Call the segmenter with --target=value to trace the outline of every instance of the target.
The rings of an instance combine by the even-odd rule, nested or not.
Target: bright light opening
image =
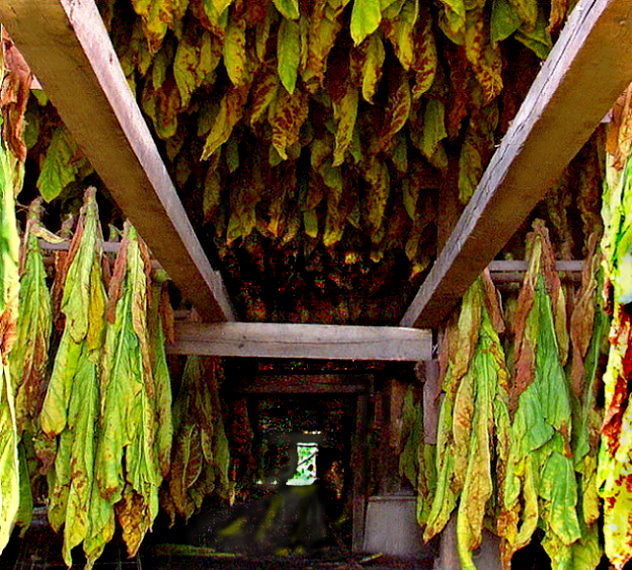
[[[297,443],[297,450],[298,462],[296,471],[291,478],[287,481],[287,485],[296,486],[305,486],[313,484],[316,480],[316,459],[318,451],[318,443]]]

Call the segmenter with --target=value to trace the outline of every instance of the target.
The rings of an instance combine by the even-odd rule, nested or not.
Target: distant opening
[[[296,470],[292,477],[288,480],[286,484],[292,486],[305,486],[313,484],[317,480],[316,471],[316,460],[318,452],[318,444],[314,442],[304,443],[296,443],[298,461]]]

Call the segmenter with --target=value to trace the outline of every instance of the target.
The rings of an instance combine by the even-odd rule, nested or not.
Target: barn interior
[[[535,238],[546,242],[546,268],[557,280],[547,291],[563,291],[567,350],[575,356],[572,315],[581,304],[597,246],[604,232],[602,196],[612,153],[629,153],[630,91],[616,102],[632,78],[632,63],[620,62],[609,38],[616,27],[622,41],[632,41],[632,26],[617,0],[595,9],[589,0],[131,0],[3,0],[0,12],[2,31],[2,139],[18,161],[17,221],[24,243],[34,234],[52,295],[52,335],[41,381],[47,386],[64,333],[60,263],[76,254],[91,211],[96,213],[104,282],[114,281],[137,239],[158,312],[174,419],[170,466],[156,486],[156,513],[117,515],[118,527],[95,562],[82,540],[73,545],[71,563],[99,568],[460,568],[456,501],[428,524],[438,487],[449,364],[475,352],[450,336],[469,306],[460,300],[483,269],[500,309],[490,317],[509,369],[518,361],[523,290],[529,288]],[[0,557],[0,568],[64,568],[65,533],[48,525],[53,481],[40,463],[35,442],[26,474],[32,489],[32,521],[16,528]],[[548,547],[549,527],[543,522],[518,546],[505,549],[492,498],[469,555],[474,568],[565,568]],[[577,402],[589,397],[603,418],[608,391],[587,383]],[[492,472],[503,460],[496,431],[490,438]],[[603,515],[590,529],[594,544],[603,542]],[[610,568],[601,547],[587,567]],[[600,378],[608,361],[604,351],[594,364]],[[129,533],[141,535],[131,557]],[[570,355],[563,365],[574,379]],[[590,458],[600,443],[592,438]],[[606,314],[603,301],[592,304]],[[130,238],[129,222],[139,233]]]

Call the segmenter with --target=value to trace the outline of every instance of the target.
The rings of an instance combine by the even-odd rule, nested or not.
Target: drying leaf
[[[172,524],[177,513],[186,520],[200,509],[204,498],[214,493],[225,499],[229,497],[231,491],[228,476],[229,454],[220,407],[217,382],[218,364],[215,360],[208,359],[205,363],[200,357],[192,356],[187,359],[182,378],[182,385],[174,405],[175,435],[172,457],[172,468],[164,492],[161,496],[161,504],[171,512]]]
[[[494,0],[492,7],[490,37],[493,45],[508,38],[521,26],[522,22],[520,16],[512,4],[510,0]]]
[[[145,533],[149,530],[158,511],[158,488],[162,479],[160,466],[156,453],[157,405],[155,384],[152,371],[147,324],[148,302],[148,276],[150,265],[146,249],[133,227],[127,221],[109,288],[106,335],[101,355],[101,407],[100,422],[101,430],[96,459],[95,476],[100,493],[112,506],[121,501],[116,510],[130,557],[135,555]]]
[[[33,77],[27,64],[7,33],[6,28],[2,27],[1,36],[0,58],[3,63],[1,67],[4,73],[0,77],[0,108],[2,112],[2,138],[8,148],[21,163],[25,162],[27,150],[24,138],[25,116]]]
[[[538,15],[538,0],[509,0],[509,1],[524,24],[526,29],[532,29],[535,27]]]
[[[388,104],[386,108],[385,123],[384,127],[380,135],[379,146],[381,150],[388,149],[393,138],[404,126],[408,120],[411,108],[411,94],[407,76],[403,73],[399,73],[395,83],[389,94]]]
[[[41,197],[30,204],[29,214],[22,247],[20,267],[20,312],[18,316],[16,331],[16,344],[9,357],[11,377],[14,385],[17,429],[20,436],[25,429],[33,436],[39,432],[38,419],[47,386],[48,351],[52,326],[51,298],[46,283],[46,271],[39,243],[39,237],[42,233],[35,230],[42,213]]]
[[[94,428],[98,421],[100,401],[99,392],[98,362],[104,324],[105,296],[101,273],[102,241],[94,189],[89,189],[85,195],[80,217],[67,259],[68,266],[61,308],[65,316],[65,324],[40,418],[42,430],[50,437],[57,436],[57,450],[53,467],[52,485],[49,491],[49,520],[55,531],[64,526],[63,557],[68,566],[72,565],[71,549],[83,542],[89,568],[99,556],[114,532],[114,515],[111,507],[97,492],[94,476],[97,435]]]
[[[278,70],[279,77],[284,87],[290,94],[294,94],[300,60],[301,47],[300,34],[300,27],[298,23],[283,19],[279,27],[277,46]]]
[[[515,368],[511,399],[516,409],[511,430],[511,442],[505,488],[503,523],[504,529],[503,559],[507,565],[513,553],[528,543],[538,523],[546,534],[542,544],[555,567],[571,564],[572,544],[582,536],[576,509],[578,494],[570,447],[571,409],[570,392],[564,371],[567,343],[564,293],[555,270],[555,262],[547,231],[541,222],[535,222],[533,232],[527,237],[527,254],[529,266],[518,301],[515,330]]]
[[[287,149],[298,142],[301,127],[307,118],[308,112],[308,99],[307,94],[299,90],[290,96],[287,91],[283,91],[272,103],[269,114],[269,121],[272,128],[272,144],[277,151],[280,157],[284,160],[288,159]]]
[[[255,76],[255,79],[253,83],[251,109],[251,115],[250,122],[251,126],[260,121],[264,118],[265,114],[269,107],[276,98],[278,94],[279,77],[273,67],[269,66],[262,69],[259,75]]]
[[[375,157],[371,157],[366,168],[363,172],[363,176],[369,184],[368,193],[366,197],[367,217],[367,221],[371,235],[375,235],[382,226],[384,214],[388,198],[390,186],[390,176],[386,164]]]
[[[13,181],[14,177],[14,160],[4,147],[4,143],[0,140],[0,310],[0,552],[3,551],[10,538],[17,517],[20,500],[18,445],[13,387],[9,369],[8,360],[15,337],[15,330],[18,311],[19,277],[18,271],[19,239],[16,222]]]
[[[215,37],[205,31],[198,42],[189,44],[185,36],[178,44],[173,65],[173,72],[176,84],[180,93],[180,103],[183,108],[188,106],[191,96],[203,83],[206,78],[216,67],[220,59],[219,45]],[[159,88],[164,84],[164,80],[156,79],[152,73],[154,88]],[[154,70],[156,70],[156,63],[154,63]]]
[[[408,71],[412,66],[416,56],[416,48],[414,40],[414,29],[419,13],[418,0],[406,0],[403,4],[399,12],[396,17],[392,19],[384,18],[382,25],[385,35],[391,43],[396,55],[404,70]]]
[[[233,87],[225,94],[220,103],[220,108],[218,114],[211,130],[207,138],[202,154],[201,159],[205,160],[212,156],[229,138],[235,126],[240,120],[244,112],[244,107],[247,95],[247,90],[243,87]]]
[[[333,166],[340,166],[344,161],[345,155],[351,144],[357,116],[359,95],[357,89],[346,82],[344,93],[340,99],[332,101],[335,120],[337,124],[335,139],[335,148],[333,156]]]
[[[604,264],[607,296],[613,304],[611,325],[609,335],[610,346],[607,367],[603,377],[604,389],[604,417],[601,429],[601,438],[596,481],[603,504],[605,552],[614,568],[621,569],[631,560],[632,526],[632,451],[632,407],[629,403],[631,392],[629,383],[632,339],[632,325],[627,307],[630,296],[629,266],[631,237],[629,218],[631,193],[629,174],[632,168],[627,142],[623,140],[622,148],[610,147],[606,165],[606,179],[604,184],[602,214],[604,222],[604,235],[600,244],[605,256]],[[625,164],[622,172],[618,169],[617,159]]]
[[[372,103],[377,87],[382,75],[382,68],[385,57],[385,52],[383,42],[379,34],[372,34],[368,39],[366,43],[361,46],[365,46],[362,61],[362,93],[363,97],[367,102]]]
[[[502,76],[502,59],[499,47],[494,45],[490,38],[488,29],[482,9],[475,9],[467,12],[465,36],[465,51],[467,59],[471,63],[478,82],[483,90],[485,102],[490,102],[499,94],[503,87]]]
[[[286,18],[290,20],[294,20],[298,19],[300,15],[299,4],[299,0],[273,0],[274,4],[279,12]]]
[[[415,73],[415,82],[412,88],[412,95],[413,99],[419,99],[423,94],[429,90],[433,83],[435,78],[437,68],[438,60],[437,48],[432,27],[432,17],[430,13],[427,9],[422,9],[420,15],[416,28],[413,41],[415,46],[415,56],[412,64],[412,68]]]
[[[230,19],[226,31],[226,35],[223,46],[223,60],[229,78],[235,87],[242,85],[247,79],[246,33],[246,22],[244,18],[234,16]]]
[[[353,0],[353,4],[350,27],[350,33],[355,45],[359,45],[366,37],[376,31],[381,21],[382,17],[380,2],[373,0]]]
[[[85,167],[86,163],[85,159],[81,158],[80,152],[65,127],[58,127],[54,132],[42,164],[37,186],[43,198],[48,202],[59,196],[66,186],[77,179],[81,170]]]

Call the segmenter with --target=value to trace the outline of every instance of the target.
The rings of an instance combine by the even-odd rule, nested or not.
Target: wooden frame
[[[70,132],[105,184],[120,208],[136,227],[156,258],[186,298],[192,302],[201,316],[210,321],[227,321],[235,318],[220,274],[212,268],[184,209],[126,79],[94,0],[1,0],[0,5],[0,20],[40,81]]]
[[[580,0],[573,10],[552,51],[542,67],[502,142],[489,164],[472,198],[463,212],[446,244],[400,323],[404,326],[437,326],[450,312],[460,297],[500,250],[560,175],[565,167],[588,139],[621,92],[632,79],[632,59],[621,54],[621,46],[632,45],[632,7],[628,0]]]

